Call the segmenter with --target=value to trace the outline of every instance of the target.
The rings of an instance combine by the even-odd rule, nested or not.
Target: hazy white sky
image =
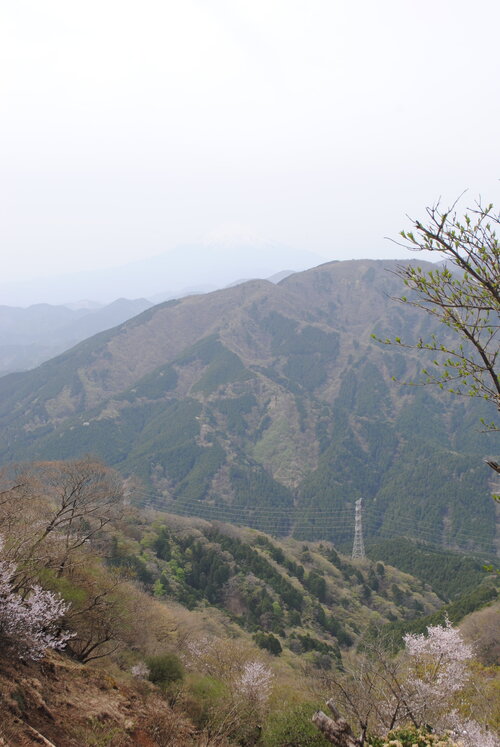
[[[121,264],[223,231],[250,233],[321,254],[328,259],[404,256],[385,239],[405,226],[405,213],[418,215],[442,193],[447,203],[466,187],[497,203],[499,169],[499,53],[500,6],[496,0],[357,0],[0,0],[0,233],[3,281]]]

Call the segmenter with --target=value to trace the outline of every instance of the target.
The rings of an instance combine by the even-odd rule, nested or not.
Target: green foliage
[[[500,222],[500,215],[493,210],[493,205],[483,206],[480,201],[473,210],[469,210],[462,219],[456,216],[455,207],[443,212],[438,204],[427,209],[428,224],[413,220],[413,231],[402,231],[401,235],[409,248],[434,252],[446,261],[427,272],[413,264],[398,268],[398,272],[409,291],[409,296],[401,296],[401,301],[423,310],[442,323],[443,329],[426,340],[420,339],[409,344],[396,337],[393,344],[432,352],[432,366],[423,370],[424,382],[436,384],[452,393],[485,399],[500,410],[500,379],[498,372],[500,293],[498,282],[500,251],[496,230]]]
[[[278,572],[274,568],[270,563],[251,547],[237,539],[224,535],[212,530],[206,533],[208,538],[218,543],[223,550],[230,552],[246,573],[251,572],[265,581],[280,597],[285,605],[292,609],[301,610],[304,602],[302,593],[297,589]]]
[[[250,412],[258,404],[254,395],[247,394],[239,397],[219,399],[214,403],[218,411],[224,415],[226,419],[227,427],[228,431],[238,435],[243,436],[248,428],[248,424],[244,416]]]
[[[426,632],[428,626],[444,625],[447,618],[456,626],[466,615],[487,605],[498,598],[498,592],[496,586],[499,582],[494,578],[484,580],[480,586],[462,595],[454,601],[445,605],[432,614],[419,617],[413,620],[400,620],[386,624],[383,629],[383,633],[390,647],[396,649],[402,646],[402,638],[407,633],[414,633],[421,634]],[[400,602],[405,601],[400,598]]]
[[[271,350],[273,354],[278,355],[283,352],[290,352],[286,349],[294,338],[298,322],[273,311],[264,318],[262,326],[264,330],[271,335]]]
[[[178,379],[178,374],[170,364],[162,367],[143,377],[122,395],[123,398],[132,401],[141,398],[147,398],[151,400],[156,400],[164,397],[166,393],[175,389]]]
[[[128,573],[131,577],[136,579],[147,587],[152,587],[155,579],[154,574],[148,567],[146,559],[140,555],[133,554],[119,558],[110,557],[110,565],[115,565],[127,570]]]
[[[400,728],[390,731],[385,738],[373,736],[368,736],[366,743],[372,747],[388,747],[392,745],[399,747],[431,747],[438,742],[441,745],[448,745],[451,747],[455,747],[455,744],[449,735],[437,735],[426,728],[417,729],[413,727]]]
[[[266,549],[269,553],[273,560],[274,560],[281,565],[284,565],[286,561],[284,553],[282,549],[278,547],[274,544],[264,535],[258,535],[255,541],[255,544]]]
[[[166,561],[170,560],[171,556],[169,533],[167,526],[162,526],[152,544],[152,547],[159,558]]]
[[[184,697],[184,707],[188,715],[193,722],[199,729],[203,729],[210,720],[213,713],[213,709],[220,703],[227,694],[227,687],[219,680],[213,677],[205,676],[191,673],[186,679],[186,694]]]
[[[263,327],[271,336],[271,349],[274,355],[279,356],[285,360],[282,370],[286,377],[299,385],[308,391],[312,391],[325,382],[328,372],[328,364],[336,358],[339,350],[339,335],[335,332],[326,332],[319,327],[307,326],[298,329],[297,322],[281,315],[276,312],[272,312],[263,321]]]
[[[344,626],[340,621],[332,615],[327,615],[325,614],[323,619],[319,621],[322,627],[337,639],[339,645],[347,647],[351,646],[354,642],[352,637],[346,630]]]
[[[378,367],[372,363],[368,361],[361,367],[357,367],[356,380],[357,385],[355,403],[354,407],[358,415],[378,420],[381,413],[388,410],[391,406],[389,394],[389,389],[385,379]]]
[[[417,544],[405,539],[393,538],[395,539],[380,541],[367,546],[367,551],[370,558],[383,561],[417,577],[423,582],[431,585],[434,591],[445,600],[449,600],[474,589],[484,580],[484,571],[482,563],[472,558],[450,553],[443,552],[431,547],[421,544]]]
[[[452,432],[446,430],[445,405],[437,401],[426,391],[418,390],[399,412],[395,429],[392,422],[393,410],[387,406],[387,388],[375,389],[374,408],[370,409],[371,380],[381,379],[368,365],[345,376],[338,398],[330,414],[335,427],[329,443],[325,443],[316,469],[306,477],[299,488],[300,502],[295,516],[300,529],[293,534],[300,539],[328,539],[345,548],[352,544],[352,527],[348,528],[328,516],[335,512],[345,512],[359,498],[364,498],[364,537],[391,537],[408,527],[408,533],[421,533],[427,540],[442,544],[443,534],[452,545],[454,539],[462,547],[474,547],[476,537],[484,537],[483,550],[493,551],[495,518],[493,506],[489,497],[488,470],[479,463],[476,457],[457,453],[456,427]],[[353,409],[362,417],[354,429],[352,424]],[[473,449],[480,452],[482,439],[476,436],[479,440]],[[316,518],[318,511],[325,512],[321,519]],[[475,495],[474,502],[465,496]]]
[[[190,548],[191,561],[190,565],[190,569],[186,575],[185,582],[196,590],[201,591],[211,604],[221,601],[220,597],[224,583],[229,579],[233,572],[231,567],[218,550],[214,548],[206,548],[201,542],[195,542]]]
[[[256,643],[259,647],[268,651],[273,655],[276,656],[280,655],[282,652],[282,647],[279,640],[272,633],[268,634],[262,633],[256,633],[253,637]]]
[[[146,664],[149,670],[149,680],[154,683],[163,686],[182,679],[184,675],[182,665],[179,658],[173,653],[168,652],[157,655],[146,657]]]
[[[341,658],[339,649],[326,643],[325,642],[313,637],[308,633],[304,635],[303,634],[293,633],[290,637],[290,642],[298,642],[302,651],[305,653],[313,651],[330,656],[335,660],[338,665],[341,665]]]
[[[301,747],[326,747],[330,744],[312,723],[312,715],[319,708],[315,703],[303,703],[289,707],[272,714],[268,719],[265,725],[262,737],[262,742],[265,747]]]
[[[305,587],[310,591],[314,598],[321,602],[324,602],[326,598],[326,583],[324,577],[320,575],[317,572],[313,571],[308,574],[304,581]]]
[[[248,510],[246,523],[257,529],[262,528],[269,531],[269,519],[260,519],[257,508],[272,505],[274,509],[274,533],[279,535],[288,533],[290,526],[290,511],[293,505],[293,495],[290,490],[275,480],[259,465],[240,464],[232,466],[230,472],[230,480],[236,496],[235,504]],[[263,522],[266,526],[262,527]]]
[[[126,733],[121,727],[115,726],[111,726],[106,721],[102,721],[96,717],[89,717],[84,726],[78,726],[73,730],[71,736],[76,737],[79,744],[84,744],[88,747],[108,747],[121,741],[126,738]]]
[[[344,622],[345,612],[343,607],[328,596],[326,608],[319,602],[314,590],[319,588],[321,598],[327,587],[323,574],[314,568],[305,576],[303,567],[290,558],[281,547],[261,533],[249,540],[231,533],[226,533],[217,526],[207,526],[195,533],[174,533],[162,522],[142,527],[146,533],[140,541],[115,538],[111,544],[108,563],[125,570],[131,577],[141,581],[149,592],[162,599],[173,599],[191,609],[201,604],[214,605],[225,611],[241,627],[253,633],[286,637],[293,650],[314,652],[325,658],[320,666],[326,666],[326,657],[341,664],[339,646],[350,647],[354,641]],[[347,574],[346,588],[352,585],[351,576],[364,578],[357,569],[345,562],[344,567]],[[323,548],[324,553],[338,558],[333,548]],[[272,645],[272,638],[258,639],[266,645]],[[291,574],[302,583],[302,587],[289,579]],[[413,597],[409,595],[403,602],[410,607]],[[137,537],[138,525],[134,523],[133,534]],[[237,614],[231,611],[237,606]]]
[[[87,600],[87,594],[83,588],[66,576],[62,576],[50,569],[42,568],[39,573],[38,577],[43,588],[56,592],[63,598],[63,600],[71,605],[81,605]]]
[[[303,566],[297,563],[286,556],[282,549],[273,544],[265,535],[258,535],[255,541],[255,544],[267,550],[272,559],[287,570],[289,574],[295,577],[300,581],[303,582],[305,573]],[[306,584],[303,585],[307,588]]]
[[[176,365],[185,365],[197,360],[207,367],[201,377],[193,387],[193,392],[199,391],[205,394],[209,394],[215,391],[221,386],[230,382],[241,381],[251,378],[253,374],[245,368],[239,357],[221,343],[217,335],[212,335],[201,340],[186,351],[175,360]]]
[[[213,477],[219,468],[225,462],[225,452],[219,444],[215,444],[211,447],[206,447],[201,449],[201,451],[196,450],[196,456],[191,462],[191,468],[184,478],[179,484],[176,490],[176,494],[187,500],[202,500],[206,495],[211,483]]]
[[[174,480],[180,481],[187,475],[201,451],[202,447],[197,446],[195,439],[199,432],[199,423],[197,419],[201,410],[199,403],[187,398],[181,401],[173,400],[154,405],[154,412],[147,422],[129,455],[127,463],[133,471],[137,469],[143,462],[145,455],[154,463],[158,463],[164,466],[172,476]]]

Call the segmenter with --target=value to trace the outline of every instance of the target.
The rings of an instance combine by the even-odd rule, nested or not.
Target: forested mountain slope
[[[257,644],[271,651],[277,635],[281,647],[289,647],[294,653],[312,651],[340,660],[340,648],[349,648],[369,626],[391,621],[411,621],[423,615],[436,612],[443,604],[428,584],[381,562],[358,562],[339,555],[329,543],[303,543],[290,539],[280,541],[246,528],[236,528],[230,525],[159,513],[143,513],[121,523],[121,530],[115,533],[108,559],[110,566],[127,570],[156,598],[180,603],[190,609],[209,606],[218,608],[241,628],[255,634]],[[483,585],[495,597],[495,582],[482,571],[475,586]]]
[[[494,504],[491,500],[490,472],[480,457],[493,451],[489,437],[477,431],[481,406],[424,388],[403,387],[390,379],[412,379],[424,365],[424,359],[402,349],[382,347],[371,339],[371,334],[416,340],[433,332],[429,317],[390,299],[401,291],[399,278],[392,273],[397,263],[377,261],[332,262],[286,278],[277,285],[264,281],[253,281],[203,296],[190,297],[156,306],[114,329],[97,335],[33,371],[0,378],[0,460],[71,458],[91,451],[128,475],[137,474],[143,482],[142,502],[180,512],[251,525],[278,534],[292,533],[300,539],[328,539],[347,547],[352,542],[354,501],[363,497],[365,536],[408,535],[447,546],[493,552],[495,536]]]

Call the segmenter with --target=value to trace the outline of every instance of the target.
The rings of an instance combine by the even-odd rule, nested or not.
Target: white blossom
[[[135,678],[142,679],[146,679],[149,677],[150,671],[146,664],[144,662],[140,662],[133,666],[130,671]]]
[[[440,729],[449,729],[452,735],[462,747],[500,747],[500,743],[495,735],[487,731],[476,721],[464,718],[455,710],[450,710],[450,698],[464,687],[470,675],[468,664],[473,654],[473,648],[464,641],[459,631],[446,619],[444,625],[428,626],[426,635],[407,634],[404,638],[407,653],[411,660],[410,670],[412,675],[406,688],[411,701],[412,712],[422,720],[426,718],[433,718],[434,725]]]
[[[6,647],[11,649],[21,658],[36,660],[41,658],[47,648],[62,649],[73,634],[60,630],[60,621],[69,607],[58,594],[44,590],[38,585],[33,585],[24,597],[13,590],[12,581],[16,569],[14,565],[1,561],[0,566],[0,637]]]
[[[186,642],[186,651],[187,655],[195,660],[200,659],[212,648],[212,642],[206,635],[197,639],[191,639]]]
[[[443,694],[449,695],[461,689],[469,677],[467,665],[472,656],[472,647],[464,641],[458,629],[454,628],[447,618],[444,625],[428,626],[426,635],[408,634],[404,636],[404,640],[407,654],[413,658],[414,684],[423,697],[430,699],[436,698],[440,699]]]
[[[496,735],[489,731],[487,731],[479,724],[475,721],[470,719],[464,719],[456,710],[452,710],[446,718],[446,724],[450,730],[454,738],[458,739],[460,744],[464,747],[500,747],[500,741]]]
[[[251,701],[263,703],[267,701],[270,691],[273,674],[269,668],[259,661],[249,661],[244,664],[242,673],[236,680],[234,684],[235,690],[244,697]]]

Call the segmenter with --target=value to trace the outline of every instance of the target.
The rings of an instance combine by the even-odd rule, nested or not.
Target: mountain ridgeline
[[[414,380],[426,362],[425,357],[396,346],[381,347],[370,335],[417,340],[433,334],[432,318],[390,298],[401,293],[401,280],[392,272],[398,263],[378,261],[331,262],[285,278],[278,284],[257,280],[212,293],[160,304],[113,329],[97,335],[32,371],[0,378],[0,458],[1,462],[71,458],[87,453],[96,454],[125,475],[138,475],[143,486],[135,495],[138,502],[177,513],[243,524],[278,535],[290,534],[301,540],[330,540],[346,550],[352,542],[355,500],[363,498],[364,537],[374,539],[405,535],[448,548],[495,553],[495,509],[491,499],[490,472],[481,459],[492,450],[491,437],[479,432],[479,417],[488,415],[487,405],[446,395],[427,387],[409,387],[393,382]]]
[[[132,300],[121,298],[105,306],[94,308],[87,306],[72,308],[62,305],[37,304],[26,308],[0,306],[0,376],[10,372],[28,370],[59,354],[90,336],[115,326],[140,313],[153,305],[150,301],[143,299]]]

